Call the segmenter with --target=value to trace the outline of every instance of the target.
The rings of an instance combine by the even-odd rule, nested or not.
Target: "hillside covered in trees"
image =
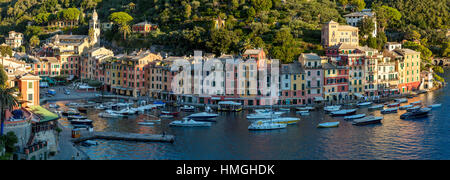
[[[448,1],[414,0],[339,0],[335,1],[323,0],[190,0],[0,0],[1,14],[0,33],[5,36],[9,30],[24,32],[27,41],[34,36],[44,39],[47,33],[55,30],[44,26],[49,21],[56,20],[79,20],[79,24],[75,27],[62,29],[77,34],[88,34],[88,23],[92,10],[96,9],[102,22],[114,21],[116,26],[110,31],[102,33],[104,39],[130,49],[139,48],[147,48],[155,44],[163,51],[168,51],[175,55],[181,55],[192,54],[193,50],[202,50],[219,55],[223,53],[240,53],[247,48],[264,48],[271,57],[280,59],[286,62],[293,61],[301,52],[313,52],[322,53],[320,44],[321,24],[331,20],[344,24],[345,20],[342,15],[364,8],[373,8],[377,14],[379,29],[387,31],[372,39],[364,40],[360,44],[380,48],[385,41],[399,41],[405,39],[419,42],[432,51],[434,55],[449,56],[449,41],[444,35],[450,27]],[[142,21],[147,21],[158,25],[158,29],[146,35],[131,34],[129,26]],[[124,12],[132,17],[123,24],[110,18],[114,12]],[[224,25],[217,29],[214,22],[220,18],[225,21]],[[30,21],[32,25],[27,26]]]

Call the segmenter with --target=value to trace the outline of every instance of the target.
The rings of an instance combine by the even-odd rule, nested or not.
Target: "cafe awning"
[[[320,96],[316,96],[318,97],[314,97],[314,101],[324,101],[324,98]]]

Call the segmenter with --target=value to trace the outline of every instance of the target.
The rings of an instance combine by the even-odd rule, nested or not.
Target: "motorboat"
[[[278,118],[273,118],[269,120],[262,120],[260,121],[269,122],[276,123],[285,124],[292,125],[290,124],[295,124],[299,121],[301,120],[299,118],[291,117],[280,117]]]
[[[399,107],[400,105],[400,103],[390,103],[392,104],[388,104],[387,107]]]
[[[195,107],[193,106],[184,105],[184,106],[180,108],[182,110],[186,112],[194,112],[195,111]]]
[[[270,109],[255,109],[254,111],[257,113],[267,113],[274,112]]]
[[[248,129],[251,130],[268,130],[283,129],[287,127],[287,124],[279,123],[275,123],[264,121],[259,120],[259,121],[253,123],[249,125]]]
[[[178,112],[173,112],[165,111],[161,111],[161,115],[169,115],[176,116],[180,113]]]
[[[64,104],[68,107],[77,107],[81,105],[78,103],[72,102],[68,102],[70,103]]]
[[[372,102],[361,102],[363,103],[358,103],[357,106],[360,107],[368,106],[372,104]]]
[[[368,110],[375,110],[384,108],[384,105],[380,104],[381,105],[374,105],[369,107]]]
[[[93,121],[89,119],[74,119],[70,120],[71,124],[83,124],[88,125],[92,124]]]
[[[135,109],[131,108],[126,108],[116,112],[119,114],[128,115],[130,115],[136,114],[137,111]]]
[[[385,109],[380,111],[381,114],[384,114],[397,113],[398,109],[399,108],[394,107],[396,108],[391,108]]]
[[[419,110],[421,107],[422,106],[416,106],[412,107],[407,109],[406,108],[407,112],[411,112]]]
[[[191,127],[208,127],[212,125],[212,123],[210,122],[201,122],[197,121],[187,118],[183,118],[183,120],[179,120],[173,121],[168,125],[173,126]]]
[[[218,114],[203,112],[199,113],[197,113],[189,115],[188,118],[196,120],[205,120],[217,117],[218,115]]]
[[[400,116],[401,119],[408,119],[419,118],[428,116],[428,115],[431,110],[430,108],[421,108],[418,110],[414,111],[405,113]]]
[[[103,110],[107,108],[107,107],[102,104],[100,104],[96,106],[95,105],[94,109],[101,110]]]
[[[138,122],[139,125],[151,126],[155,124],[154,122]]]
[[[307,107],[297,107],[296,110],[299,111],[311,111],[315,110],[315,107],[305,106]]]
[[[397,103],[405,103],[409,101],[405,98],[400,98],[402,99],[395,99],[394,101]]]
[[[318,124],[318,126],[316,127],[321,128],[325,128],[338,127],[340,123],[341,122],[338,121],[334,122],[327,122]]]
[[[89,147],[89,146],[98,145],[98,142],[90,140],[86,140],[80,143],[82,146]]]
[[[438,108],[442,106],[442,104],[432,104],[434,105],[429,105],[428,108],[435,109],[433,108]]]
[[[328,112],[331,112],[340,110],[341,106],[339,105],[335,106],[328,106],[324,107],[324,110]]]
[[[420,101],[416,101],[409,104],[413,105],[419,105],[423,102],[419,100]]]
[[[70,120],[71,119],[86,119],[87,117],[86,116],[78,115],[70,115],[66,117]]]
[[[64,116],[74,115],[78,115],[81,113],[77,110],[72,108],[71,108],[67,109],[67,110],[62,112],[63,117]]]
[[[340,116],[351,115],[356,113],[356,109],[342,109],[344,110],[333,111],[329,113],[333,116]]]
[[[163,118],[173,118],[175,116],[171,115],[161,115],[158,117]]]
[[[345,116],[344,118],[345,120],[349,120],[358,119],[362,118],[366,116],[365,114],[355,114],[357,115]]]
[[[301,115],[302,116],[306,116],[310,115],[310,112],[306,110],[307,111],[297,111],[296,113]]]
[[[86,113],[87,112],[87,108],[85,107],[77,107],[77,110],[82,113]]]
[[[278,113],[255,113],[257,114],[253,114],[247,115],[246,119],[247,118],[249,120],[265,119],[277,118],[278,117],[282,114]]]
[[[99,116],[100,117],[107,118],[111,118],[124,117],[125,115],[120,114],[112,112],[103,112],[98,114]]]
[[[372,116],[368,116],[360,119],[353,120],[353,125],[359,125],[376,124],[381,123],[381,121],[383,118],[384,117]]]
[[[409,108],[412,108],[414,106],[412,105],[403,105],[405,106],[401,106],[400,105],[399,110],[405,110]]]
[[[290,109],[288,108],[279,108],[280,111],[290,111]]]
[[[60,106],[56,104],[52,104],[54,103],[50,104],[49,103],[49,108],[59,108]]]

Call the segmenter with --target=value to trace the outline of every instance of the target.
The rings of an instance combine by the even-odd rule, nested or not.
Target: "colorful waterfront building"
[[[349,88],[348,72],[348,68],[349,67],[336,65],[335,63],[330,62],[328,63],[324,63],[323,65],[324,77],[324,83],[323,87],[324,91],[324,97],[328,103],[341,103],[345,100],[349,99],[349,92],[348,88]]]
[[[52,77],[59,76],[62,74],[61,69],[62,71],[62,66],[60,62],[56,57],[40,57],[38,61],[31,66],[33,66],[33,70],[32,70],[34,74],[43,77],[43,76]]]
[[[364,56],[365,57],[363,53],[354,53],[350,54],[342,54],[341,57],[341,62],[345,62],[341,65],[347,65],[349,69],[349,89],[350,99],[356,99],[361,98],[364,93],[364,87],[365,73],[364,68],[365,60]]]
[[[154,54],[148,51],[140,51],[138,52],[134,52],[130,54],[121,54],[107,59],[103,61],[101,66],[103,66],[106,81],[104,82],[106,90],[112,92],[116,94],[136,97],[145,95],[146,91],[145,82],[145,78],[146,74],[145,69],[151,61],[160,60],[163,58],[160,55]]]
[[[322,90],[324,82],[323,63],[327,63],[327,58],[321,57],[314,53],[302,53],[299,57],[299,61],[304,70],[305,74],[305,88],[302,84],[302,90],[306,91],[304,98],[306,98],[306,103],[309,104],[315,103],[323,101],[323,92]]]
[[[400,57],[398,65],[399,65],[398,71],[399,75],[399,84],[398,86],[401,93],[406,93],[410,92],[414,90],[418,90],[421,81],[420,76],[420,64],[421,66],[420,52],[415,51],[410,49],[397,49],[393,51]]]
[[[291,105],[306,104],[305,98],[305,72],[301,65],[298,61],[288,64],[282,64],[281,69],[280,97],[279,104]]]
[[[365,76],[364,74],[365,79],[364,86],[364,94],[368,97],[380,95],[378,93],[377,77],[378,79],[378,68],[377,66],[379,61],[381,61],[383,57],[383,55],[378,52],[378,50],[372,48],[366,47],[359,47],[358,49],[360,52],[365,54],[364,68]]]
[[[399,82],[398,70],[397,65],[395,59],[383,52],[383,57],[380,62],[379,60],[377,67],[378,67],[378,79],[377,77],[378,83],[377,81],[379,95],[384,95],[395,94],[399,92],[398,89],[398,80]]]

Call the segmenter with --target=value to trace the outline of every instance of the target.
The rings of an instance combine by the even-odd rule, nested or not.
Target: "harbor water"
[[[424,94],[408,99],[409,103],[421,100],[426,105],[441,103],[442,107],[432,110],[430,117],[411,120],[403,120],[398,117],[406,110],[399,110],[398,113],[381,115],[379,110],[375,111],[369,111],[365,108],[359,108],[357,114],[364,113],[368,115],[383,116],[382,124],[359,126],[352,125],[351,121],[332,117],[320,110],[311,112],[309,116],[298,116],[293,109],[287,115],[302,118],[297,124],[289,125],[286,129],[266,131],[251,131],[247,129],[250,123],[245,117],[253,111],[246,111],[235,113],[219,113],[217,120],[211,127],[170,127],[169,123],[174,119],[162,119],[160,123],[150,126],[139,125],[138,122],[151,118],[144,115],[130,116],[126,118],[101,118],[97,116],[102,110],[88,110],[88,118],[93,119],[94,131],[106,131],[159,134],[163,133],[176,135],[175,143],[150,143],[98,140],[98,145],[87,147],[79,147],[92,159],[103,159],[120,160],[131,159],[210,160],[274,160],[321,159],[450,159],[450,89],[448,86],[442,89]],[[318,123],[340,121],[339,128],[317,128]],[[447,68],[444,76],[445,80],[450,81],[450,72]],[[181,112],[176,119],[186,116],[191,113]],[[60,122],[65,125],[70,125],[63,117]],[[57,104],[63,105],[68,101],[58,101]]]

